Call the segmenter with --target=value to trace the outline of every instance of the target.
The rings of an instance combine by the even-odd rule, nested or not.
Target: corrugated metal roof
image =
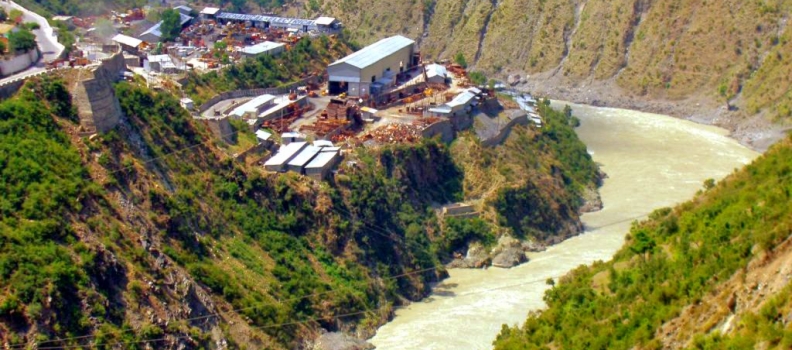
[[[295,142],[287,145],[283,146],[279,149],[278,153],[271,158],[265,162],[265,166],[278,166],[282,165],[292,158],[296,153],[300,152],[303,148],[307,146],[307,142]]]
[[[255,132],[255,136],[259,139],[264,140],[268,140],[272,135],[272,134],[262,129],[260,129]]]
[[[293,160],[288,163],[289,166],[296,166],[303,167],[313,159],[316,155],[320,153],[322,147],[318,147],[310,145],[302,150]]]
[[[268,22],[272,25],[275,24],[285,26],[304,26],[315,27],[316,23],[314,20],[278,17],[261,15],[244,14],[224,12],[216,16],[219,19],[233,20],[240,21],[263,22]]]
[[[307,169],[323,168],[330,162],[336,158],[338,154],[337,152],[321,152],[307,165],[304,167]]]
[[[246,54],[252,55],[256,55],[261,54],[284,46],[286,45],[282,43],[278,43],[267,41],[258,44],[245,47],[241,51]]]
[[[447,103],[448,106],[453,107],[466,104],[476,97],[477,96],[473,93],[468,91],[464,91],[466,92],[461,93],[456,96],[455,96],[453,100]]]
[[[118,34],[112,38],[112,40],[121,44],[133,47],[136,47],[140,45],[143,41],[139,39],[135,38],[126,35],[120,34]]]
[[[426,71],[428,79],[429,78],[436,76],[440,76],[444,78],[447,76],[447,71],[446,67],[438,64],[431,64],[426,66]]]
[[[259,107],[274,100],[276,97],[272,95],[265,94],[254,98],[240,106],[234,109],[231,113],[231,115],[239,116],[243,116],[247,112],[251,111],[255,112]]]
[[[357,68],[363,69],[393,54],[406,47],[414,45],[415,41],[400,35],[386,38],[379,41],[362,49],[331,64],[331,66],[345,63]],[[406,65],[410,62],[403,62]]]
[[[313,143],[314,146],[323,147],[332,147],[334,146],[332,142],[328,140],[315,140]]]

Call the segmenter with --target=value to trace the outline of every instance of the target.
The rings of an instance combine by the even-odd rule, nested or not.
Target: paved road
[[[12,9],[17,9],[23,12],[23,22],[34,22],[39,24],[40,28],[32,32],[36,35],[37,42],[42,55],[42,59],[34,65],[24,71],[0,80],[0,85],[10,81],[34,75],[45,71],[45,63],[50,62],[58,58],[64,50],[64,46],[59,43],[53,29],[49,24],[45,18],[20,6],[12,1],[6,1],[2,0],[0,3],[8,13]]]

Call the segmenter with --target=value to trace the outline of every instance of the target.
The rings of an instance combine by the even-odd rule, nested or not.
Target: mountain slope
[[[705,190],[690,201],[673,208],[660,209],[631,229],[626,246],[609,262],[580,267],[561,279],[545,296],[547,310],[530,315],[525,325],[518,328],[504,328],[495,343],[497,349],[563,348],[567,349],[696,348],[716,349],[749,347],[786,349],[792,346],[792,305],[789,298],[792,272],[788,264],[792,250],[790,203],[792,156],[792,139],[787,138],[749,166],[733,174],[716,186],[709,182],[705,183]]]
[[[528,88],[558,98],[567,98],[589,103],[593,100],[619,106],[658,110],[684,117],[694,116],[739,131],[746,142],[760,137],[749,132],[760,130],[771,122],[786,124],[792,114],[791,74],[792,61],[787,57],[792,36],[787,21],[792,10],[792,0],[743,1],[737,0],[716,1],[636,0],[494,0],[432,0],[423,2],[423,11],[417,4],[407,9],[401,2],[384,0],[375,9],[366,3],[326,2],[313,14],[326,13],[339,17],[363,44],[384,36],[399,33],[418,39],[425,57],[448,60],[461,52],[477,70],[502,76],[517,73],[530,75]],[[296,1],[294,6],[303,8],[303,1]],[[414,28],[425,28],[422,36]],[[378,15],[378,11],[388,11],[387,15]],[[657,105],[648,102],[671,102]],[[728,100],[731,111],[725,108]]]

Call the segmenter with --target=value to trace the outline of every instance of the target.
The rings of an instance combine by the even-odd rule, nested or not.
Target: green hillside
[[[530,315],[526,323],[518,328],[504,328],[495,342],[496,349],[652,349],[686,347],[700,349],[743,349],[748,348],[787,349],[792,346],[792,306],[789,280],[784,274],[792,248],[789,243],[792,224],[790,202],[792,159],[792,139],[788,138],[750,165],[715,185],[710,180],[704,184],[705,189],[692,200],[676,207],[657,210],[645,221],[634,225],[629,234],[626,246],[617,253],[612,261],[580,267],[561,279],[545,296],[546,310]],[[728,332],[720,332],[728,321]]]

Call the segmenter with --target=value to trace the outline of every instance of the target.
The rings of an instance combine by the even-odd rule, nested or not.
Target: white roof
[[[238,107],[234,109],[231,113],[231,115],[242,116],[248,112],[256,112],[259,107],[272,101],[277,97],[271,95],[265,94],[254,98]]]
[[[296,166],[303,167],[313,159],[316,155],[320,153],[322,147],[318,147],[310,145],[302,150],[293,160],[288,163],[289,166]]]
[[[163,22],[161,21],[156,24],[144,32],[140,34],[141,37],[147,34],[151,34],[158,37],[161,37],[162,35],[160,28]],[[180,12],[179,11],[180,17],[180,24],[183,26],[193,18]]]
[[[321,25],[328,26],[333,24],[336,20],[335,18],[322,16],[316,19],[315,22],[317,25]]]
[[[305,142],[295,142],[284,146],[280,147],[279,151],[271,158],[265,162],[265,166],[272,165],[281,165],[293,157],[297,153],[301,151],[308,144]]]
[[[185,97],[180,99],[180,102],[185,103],[193,103],[193,100],[191,98]]]
[[[256,55],[264,53],[284,46],[286,44],[267,41],[257,44],[244,47],[241,51],[246,54],[252,55]]]
[[[205,7],[201,12],[201,14],[213,15],[217,14],[220,10],[219,8],[213,7]]]
[[[163,63],[172,62],[172,60],[170,56],[166,54],[163,54],[159,55],[148,55],[147,58],[150,62],[158,62]]]
[[[369,107],[365,106],[360,108],[361,111],[372,114],[375,114],[379,112],[379,110]]]
[[[308,164],[304,167],[307,169],[322,168],[334,159],[335,159],[338,154],[337,152],[321,152]]]
[[[337,147],[333,146],[335,147],[322,147],[321,153],[331,152],[339,152],[341,149],[341,147]]]
[[[398,34],[397,36],[386,38],[364,48],[331,64],[331,66],[345,63],[357,68],[363,69],[407,47],[414,45],[414,41]],[[403,63],[407,65],[408,61]]]
[[[471,100],[475,98],[475,94],[469,91],[465,91],[455,96],[453,100],[447,103],[448,106],[453,107],[466,104],[470,102]]]
[[[450,106],[444,104],[440,106],[431,108],[430,107],[429,112],[436,113],[447,114],[452,112],[451,107],[448,107]]]
[[[466,90],[468,91],[478,95],[482,93],[482,90],[479,89],[475,87],[472,87]]]
[[[73,17],[74,16],[58,15],[57,16],[53,16],[52,19],[54,21],[67,21],[72,19]]]
[[[115,42],[117,42],[121,44],[133,47],[137,47],[142,44],[143,41],[139,39],[125,35],[121,34],[117,34],[111,39]]]
[[[281,135],[282,138],[304,138],[305,136],[305,135],[298,132],[286,132]]]
[[[436,76],[440,76],[445,78],[447,75],[447,71],[446,67],[438,64],[429,64],[431,65],[427,65],[425,69],[426,69],[427,77],[431,78],[432,77]]]
[[[272,135],[272,134],[262,129],[260,129],[256,131],[255,134],[258,139],[264,140],[268,140]]]
[[[328,140],[315,140],[313,143],[314,146],[323,147],[332,147],[334,146],[332,142]]]

